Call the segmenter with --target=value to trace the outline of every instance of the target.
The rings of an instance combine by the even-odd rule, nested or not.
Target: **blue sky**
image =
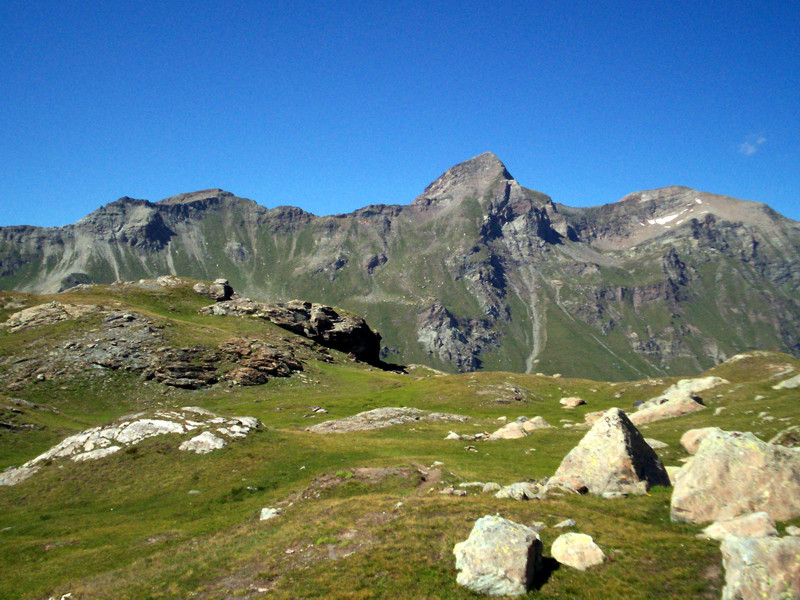
[[[64,225],[123,195],[154,200],[185,192],[217,186],[267,206],[296,205],[319,215],[346,212],[371,203],[407,204],[448,167],[487,150],[495,152],[521,184],[550,195],[555,201],[576,206],[613,202],[634,191],[676,184],[763,202],[800,221],[800,2],[467,2],[399,2],[373,8],[362,2],[48,2],[5,0],[0,5],[0,224]]]

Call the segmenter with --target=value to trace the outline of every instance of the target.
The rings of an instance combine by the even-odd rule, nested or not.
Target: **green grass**
[[[608,501],[592,496],[553,497],[542,502],[513,502],[473,491],[463,499],[437,493],[445,486],[471,481],[494,481],[503,484],[549,476],[586,430],[560,428],[562,418],[581,422],[586,413],[652,398],[677,378],[614,383],[498,372],[437,376],[421,370],[405,375],[377,370],[332,352],[334,363],[317,362],[310,353],[303,374],[250,388],[217,387],[202,391],[169,390],[122,373],[111,373],[105,378],[33,383],[13,396],[58,409],[59,413],[27,409],[15,417],[44,429],[0,432],[0,468],[24,463],[70,434],[136,410],[199,405],[226,416],[251,415],[260,418],[265,428],[203,457],[178,451],[181,436],[160,436],[93,463],[53,462],[24,483],[0,489],[0,598],[39,599],[71,592],[75,598],[458,598],[476,597],[455,583],[453,544],[466,538],[476,518],[494,513],[522,523],[546,522],[542,535],[546,555],[559,532],[551,525],[570,517],[603,548],[609,560],[585,573],[564,566],[553,571],[531,598],[718,598],[724,578],[718,545],[695,537],[700,528],[669,522],[670,489],[656,488],[647,496]],[[753,431],[766,440],[783,428],[800,423],[795,391],[774,391],[775,374],[790,368],[800,373],[800,360],[768,352],[710,370],[732,382],[703,394],[708,410],[644,426],[641,433],[669,444],[658,453],[668,465],[687,457],[677,441],[686,429],[714,424],[727,429]],[[195,310],[207,302],[183,288],[160,293],[102,288],[68,295],[71,300],[134,308],[168,324],[164,333],[174,345],[214,344],[232,335],[251,335],[288,343],[292,335],[254,320],[202,317]],[[468,423],[416,423],[360,433],[320,435],[304,430],[308,425],[383,406],[406,406],[468,415]],[[443,440],[449,430],[471,433],[498,429],[501,415],[510,419],[541,415],[557,428],[538,431],[523,439],[475,444],[479,452],[465,451],[468,442]],[[83,321],[56,325],[46,335],[0,333],[0,357],[59,342],[91,322]],[[561,409],[558,399],[577,394],[588,402],[575,410]],[[283,508],[280,517],[261,523],[257,515],[266,506]],[[372,479],[359,474],[359,467],[400,469]],[[442,461],[440,481],[429,488],[432,462]],[[324,406],[330,413],[308,417],[310,406]],[[757,417],[764,410],[775,420]]]

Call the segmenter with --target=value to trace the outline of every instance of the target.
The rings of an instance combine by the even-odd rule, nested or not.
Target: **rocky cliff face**
[[[606,379],[697,372],[749,347],[800,352],[800,225],[759,204],[680,187],[638,192],[610,205],[577,209],[554,203],[548,196],[520,186],[497,157],[488,152],[449,169],[408,206],[370,206],[346,215],[318,217],[292,207],[269,209],[221,190],[206,190],[152,202],[124,198],[97,210],[74,225],[61,228],[0,227],[0,287],[25,291],[56,292],[80,283],[105,283],[173,273],[204,280],[224,276],[243,294],[271,302],[299,297],[348,309],[365,316],[382,334],[384,359],[423,362],[453,371],[485,368],[553,372]]]

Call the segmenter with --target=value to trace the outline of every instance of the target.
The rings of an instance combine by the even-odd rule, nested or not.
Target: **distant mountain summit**
[[[174,274],[206,280],[225,276],[242,294],[271,301],[301,298],[342,307],[363,315],[383,336],[386,361],[420,362],[448,370],[496,369],[553,373],[607,379],[699,372],[738,352],[753,348],[781,350],[800,356],[800,225],[764,205],[676,186],[633,193],[615,203],[587,208],[567,207],[518,183],[495,154],[487,152],[450,168],[407,206],[370,205],[349,214],[319,217],[292,206],[270,209],[217,188],[184,194],[154,202],[122,198],[63,228],[0,227],[0,288],[53,293],[78,284],[105,283]]]

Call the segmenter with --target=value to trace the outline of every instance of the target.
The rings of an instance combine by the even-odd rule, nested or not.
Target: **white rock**
[[[565,533],[558,537],[553,544],[551,548],[551,553],[554,559],[560,563],[582,571],[599,564],[603,563],[605,557],[600,547],[595,544],[592,538],[588,535],[580,533]]]
[[[282,511],[280,508],[274,508],[266,507],[261,510],[260,514],[260,518],[259,520],[263,521],[271,519],[276,517],[280,515]]]
[[[789,389],[794,389],[800,387],[800,374],[798,374],[777,384],[771,387],[776,390]]]
[[[741,537],[762,537],[777,536],[778,532],[772,519],[767,513],[762,511],[727,520],[717,521],[703,530],[703,535],[708,538],[721,541],[730,536]]]
[[[226,446],[227,442],[223,439],[216,436],[210,432],[206,431],[182,443],[178,448],[183,451],[192,451],[198,454],[205,454],[222,448]]]

